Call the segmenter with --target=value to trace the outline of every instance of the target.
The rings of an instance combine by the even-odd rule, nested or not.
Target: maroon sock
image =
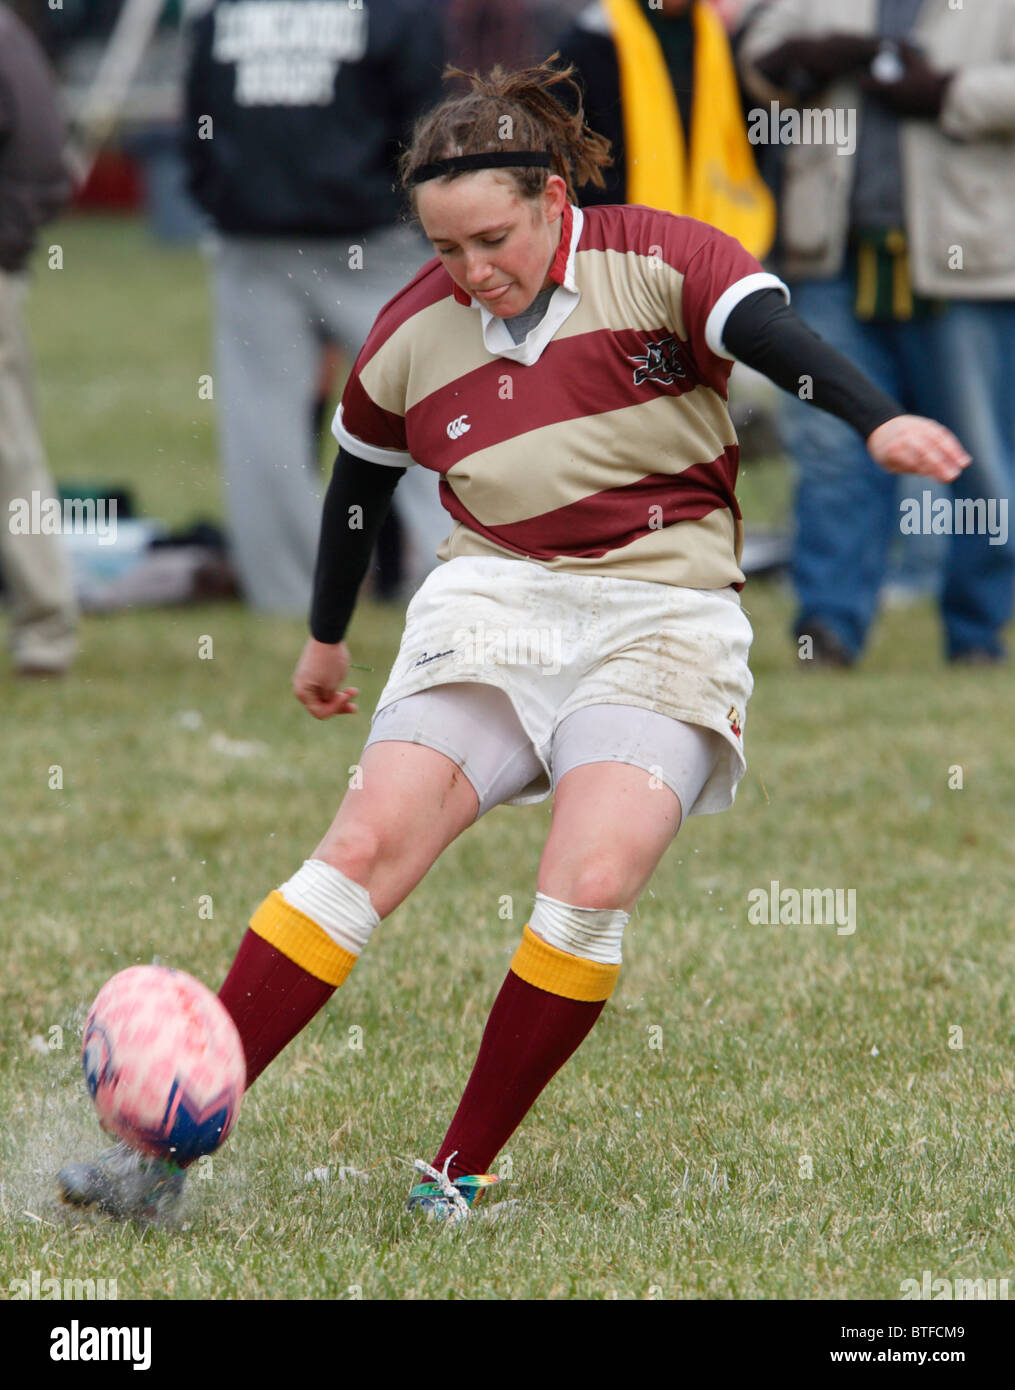
[[[442,1168],[447,1157],[458,1151],[448,1170],[451,1178],[486,1173],[489,1167],[549,1081],[583,1042],[602,1010],[606,1001],[577,1001],[539,989],[509,971],[491,1011],[474,1067],[458,1109],[432,1166]]]
[[[248,1088],[272,1060],[309,1022],[331,996],[335,987],[318,979],[304,970],[254,932],[248,928],[228,975],[219,992],[219,997],[236,1024],[243,1044],[247,1065],[247,1084]]]

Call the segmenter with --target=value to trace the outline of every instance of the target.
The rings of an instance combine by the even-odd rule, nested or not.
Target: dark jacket
[[[0,3],[0,267],[8,271],[22,270],[35,243],[37,229],[57,214],[70,196],[71,182],[62,159],[63,131],[54,85],[43,51],[29,30],[4,4]]]
[[[427,0],[363,0],[361,9],[343,0],[276,0],[270,7],[273,30],[266,29],[263,0],[217,0],[212,10],[194,22],[188,71],[184,147],[191,191],[223,232],[269,235],[334,235],[394,223],[403,209],[396,168],[400,142],[408,139],[415,116],[442,99],[443,33],[439,9]]]
[[[619,60],[616,45],[603,8],[599,5],[590,5],[554,44],[562,57],[558,66],[575,65],[583,97],[586,123],[593,130],[610,140],[614,164],[603,170],[606,186],[601,189],[589,183],[579,190],[579,201],[584,205],[626,203],[627,171]],[[690,132],[693,73],[693,30],[689,15],[669,19],[649,10],[647,16],[658,34],[675,35],[681,42],[664,44],[663,49],[685,133]],[[565,92],[557,89],[566,104],[573,107]]]

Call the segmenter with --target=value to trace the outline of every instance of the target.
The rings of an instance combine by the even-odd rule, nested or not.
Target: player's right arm
[[[343,688],[349,665],[349,651],[343,639],[354,610],[357,596],[396,485],[406,469],[372,463],[340,447],[324,504],[315,573],[309,637],[293,675],[293,693],[315,718],[324,719],[340,713],[355,713],[357,688]]]

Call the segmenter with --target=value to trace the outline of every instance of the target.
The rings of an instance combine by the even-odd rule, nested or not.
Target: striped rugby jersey
[[[417,463],[440,474],[440,499],[456,523],[437,556],[513,556],[572,573],[602,574],[704,589],[741,585],[742,525],[735,490],[739,448],[726,404],[731,360],[721,344],[726,317],[745,296],[769,285],[788,290],[734,239],[701,222],[642,206],[577,207],[567,204],[550,277],[558,284],[543,320],[516,346],[505,324],[453,282],[438,257],[382,308],[347,383],[332,429],[343,448],[368,461],[402,467]]]

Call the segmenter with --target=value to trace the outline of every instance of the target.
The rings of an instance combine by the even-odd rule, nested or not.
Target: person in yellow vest
[[[585,114],[590,127],[610,139],[615,163],[605,174],[604,188],[582,188],[582,202],[588,204],[641,204],[705,221],[736,237],[755,257],[764,258],[773,244],[776,217],[773,196],[760,176],[748,136],[730,44],[723,24],[710,0],[605,0],[588,6],[556,44],[563,64],[577,67],[585,93]]]

